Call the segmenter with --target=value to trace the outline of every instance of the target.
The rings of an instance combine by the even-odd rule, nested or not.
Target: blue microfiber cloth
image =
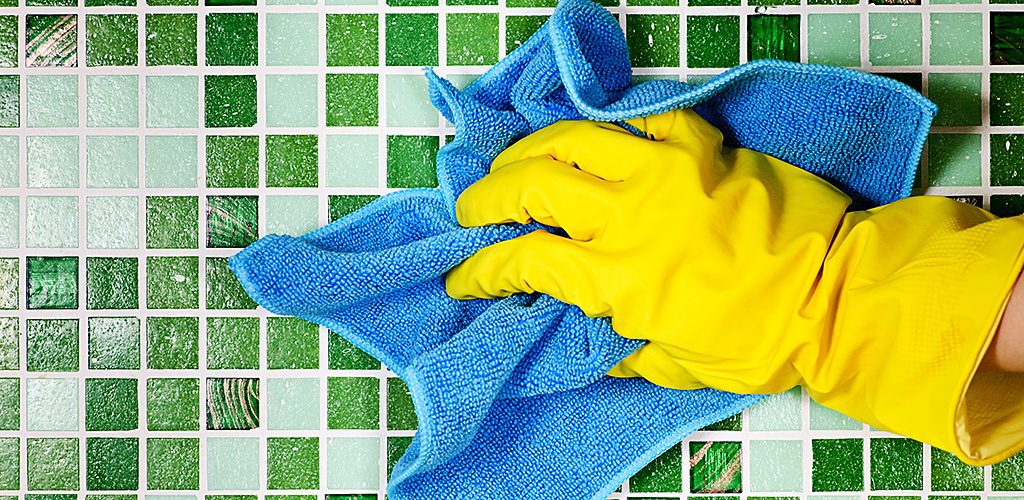
[[[546,295],[519,294],[502,300],[452,301],[444,291],[443,274],[483,246],[525,234],[539,224],[460,228],[454,217],[454,200],[466,187],[486,174],[491,160],[514,140],[560,119],[622,120],[690,106],[724,132],[726,144],[759,150],[827,178],[855,198],[860,206],[882,204],[907,196],[935,106],[907,86],[889,79],[838,68],[762,60],[736,67],[700,85],[654,80],[632,87],[629,57],[621,28],[607,11],[588,0],[562,0],[541,30],[461,92],[427,68],[431,101],[456,127],[455,139],[437,153],[439,189],[410,189],[386,195],[341,220],[301,237],[268,235],[232,257],[229,264],[247,291],[261,305],[276,314],[298,316],[325,326],[382,361],[409,385],[418,419],[418,432],[394,469],[387,490],[393,500],[464,498],[511,499],[603,499],[639,469],[695,430],[740,411],[766,396],[733,394],[710,389],[687,391],[666,389],[642,380],[605,377],[607,370],[643,344],[614,334],[607,319],[595,319]]]

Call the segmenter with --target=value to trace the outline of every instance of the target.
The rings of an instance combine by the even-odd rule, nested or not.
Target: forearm
[[[979,368],[983,370],[1011,372],[1024,372],[1024,273],[1018,277],[997,331],[985,355]]]

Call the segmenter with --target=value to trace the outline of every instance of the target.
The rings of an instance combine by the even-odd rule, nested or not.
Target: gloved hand
[[[458,299],[503,297],[516,292],[541,292],[578,306],[590,317],[609,316],[618,335],[650,341],[609,371],[615,377],[642,377],[661,386],[679,389],[712,388],[740,393],[777,393],[801,384],[817,402],[870,424],[953,452],[966,462],[981,465],[1001,460],[1024,447],[1024,375],[977,370],[1023,264],[1024,217],[998,218],[985,210],[938,196],[913,197],[864,211],[846,212],[851,200],[842,191],[807,171],[755,151],[722,147],[722,134],[691,110],[677,110],[628,122],[647,133],[649,141],[608,123],[564,120],[514,143],[494,160],[490,174],[468,188],[457,201],[456,216],[463,226],[535,221],[565,229],[569,239],[542,230],[484,248],[448,273],[447,292]]]

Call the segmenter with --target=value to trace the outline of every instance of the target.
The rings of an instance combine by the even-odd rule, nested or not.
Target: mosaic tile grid
[[[299,234],[342,216],[392,189],[436,185],[432,157],[453,130],[428,104],[419,65],[437,65],[440,72],[464,84],[524,41],[550,13],[553,0],[204,0],[0,0],[0,310],[0,500],[22,496],[36,500],[197,499],[383,499],[386,476],[413,436],[417,423],[406,387],[376,360],[317,326],[257,310],[226,269],[226,257],[268,231]],[[638,80],[658,77],[698,81],[743,61],[766,57],[847,66],[892,76],[921,90],[941,106],[917,183],[917,191],[953,196],[1008,216],[1024,209],[1024,6],[1005,0],[682,0],[626,0],[606,3],[626,31]],[[636,474],[612,498],[1024,498],[1024,455],[988,468],[967,467],[947,453],[863,425],[817,405],[796,388],[695,433]]]

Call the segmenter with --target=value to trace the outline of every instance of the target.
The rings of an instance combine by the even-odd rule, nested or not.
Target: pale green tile
[[[87,111],[86,122],[88,127],[129,127],[133,128],[139,126],[139,82],[138,75],[87,75]]]
[[[288,378],[284,379],[270,378],[267,382],[267,425],[270,430],[316,430],[320,428],[320,380],[313,378]]]
[[[316,127],[318,118],[317,107],[317,75],[266,75],[266,121],[268,127]]]
[[[194,128],[199,126],[199,80],[197,76],[191,75],[151,75],[146,77],[146,118],[147,126],[158,128],[172,128],[177,127]]]
[[[802,390],[799,386],[782,393],[770,396],[752,406],[748,410],[750,431],[797,431],[801,429]]]
[[[318,28],[317,15],[313,13],[267,13],[266,18],[266,65],[271,66],[314,66],[318,64]]]
[[[279,234],[300,235],[307,233],[318,227],[318,197],[314,195],[267,195],[267,232]]]
[[[14,188],[19,186],[20,172],[19,174],[20,156],[20,149],[19,138],[16,136],[0,136],[0,188]]]
[[[14,196],[2,196],[0,199],[0,248],[18,248],[20,239],[20,201],[18,197]]]
[[[930,29],[931,34],[930,61],[932,65],[946,65],[950,66],[979,65],[983,64],[983,56],[982,13],[966,13],[936,12],[930,15],[931,24]]]
[[[27,378],[26,382],[26,399],[27,431],[79,431],[79,380],[75,378]]]
[[[207,479],[207,488],[214,491],[235,490],[254,490],[260,487],[260,468],[259,464],[260,444],[259,438],[241,437],[232,437],[228,438],[210,437],[205,444]]]
[[[861,422],[826,407],[822,406],[811,400],[810,406],[809,427],[812,430],[860,430],[864,426]]]
[[[135,136],[89,136],[86,140],[86,186],[92,188],[137,188],[139,172],[139,138]]]
[[[78,198],[71,196],[27,196],[26,201],[26,246],[30,248],[73,248],[78,246],[78,229],[79,225],[78,206]]]
[[[30,75],[26,77],[27,95],[26,99],[27,111],[27,117],[26,122],[29,127],[78,127],[78,75]]]
[[[869,60],[871,64],[878,66],[910,66],[922,64],[922,18],[920,13],[889,13],[871,12],[869,16]]]
[[[327,439],[327,488],[334,490],[361,489],[379,489],[380,451],[380,443],[378,437],[332,437]]]
[[[808,42],[808,63],[857,67],[861,66],[860,49],[860,17],[857,13],[850,14],[808,14],[807,18]]]
[[[372,135],[327,135],[326,140],[326,153],[325,157],[326,183],[328,187],[376,187],[379,181],[378,136]]]
[[[137,197],[131,196],[100,196],[86,198],[86,239],[87,247],[91,249],[134,249],[139,247],[139,202]]]
[[[387,126],[399,127],[421,127],[436,126],[438,122],[438,113],[429,101],[427,79],[422,75],[386,75]]]
[[[803,442],[799,440],[751,440],[747,446],[750,457],[750,483],[752,492],[803,492],[802,475],[803,468],[802,457],[802,448]]]
[[[70,188],[79,187],[79,138],[75,136],[30,136],[26,139],[27,179],[27,186],[31,188]]]
[[[197,136],[181,135],[160,136],[146,136],[146,142],[145,165],[146,187],[153,188],[197,188],[198,144]]]

